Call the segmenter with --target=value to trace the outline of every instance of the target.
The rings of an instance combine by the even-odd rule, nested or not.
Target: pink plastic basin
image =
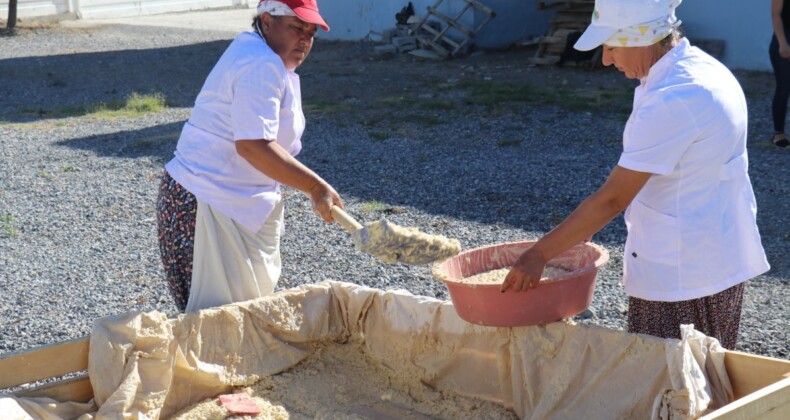
[[[492,270],[512,266],[517,259],[535,241],[525,241],[491,245],[462,252],[451,258],[433,265],[432,270],[434,277],[446,284],[453,304],[459,316],[467,322],[488,326],[507,327],[544,324],[575,316],[589,306],[592,300],[598,267],[606,263],[610,257],[606,249],[590,242],[578,244],[550,261],[547,265],[568,271],[560,276],[543,279],[536,288],[525,292],[508,291],[501,294],[499,284],[472,284],[458,282],[463,278]]]

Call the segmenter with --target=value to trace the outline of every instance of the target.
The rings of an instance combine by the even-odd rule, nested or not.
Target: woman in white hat
[[[161,255],[169,287],[179,310],[190,312],[209,307],[257,298],[272,293],[281,274],[280,237],[283,227],[283,204],[280,189],[282,183],[309,195],[315,212],[326,222],[332,222],[331,205],[343,206],[338,194],[327,182],[293,157],[301,151],[301,137],[306,125],[301,105],[300,79],[295,71],[310,53],[317,28],[330,29],[319,13],[315,0],[261,0],[253,23],[253,31],[237,35],[208,76],[196,100],[190,118],[183,127],[173,159],[166,165],[157,202],[157,215]]]
[[[680,338],[680,324],[694,324],[696,329],[719,340],[726,349],[736,347],[745,282],[769,269],[756,224],[756,204],[747,170],[747,110],[744,94],[736,79],[726,67],[690,43],[679,32],[675,10],[681,0],[596,0],[591,23],[574,47],[588,51],[603,44],[602,64],[614,66],[629,78],[641,81],[635,91],[634,106],[623,133],[623,152],[606,182],[567,218],[522,255],[503,282],[502,290],[526,291],[536,286],[547,261],[580,241],[588,239],[624,210],[628,232],[624,256],[624,286],[629,298],[628,331],[668,338]]]

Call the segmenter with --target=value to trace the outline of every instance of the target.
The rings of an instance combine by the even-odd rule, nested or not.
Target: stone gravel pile
[[[162,166],[172,155],[180,129],[206,76],[233,34],[200,30],[113,26],[75,29],[56,26],[18,29],[17,35],[0,37],[0,311],[0,355],[87,335],[95,318],[133,311],[161,310],[173,316],[177,313],[164,281],[157,245],[154,206]],[[338,189],[350,214],[363,223],[385,218],[397,224],[459,239],[463,249],[510,241],[531,240],[550,230],[603,182],[618,157],[627,112],[606,106],[575,109],[552,102],[509,101],[493,105],[466,99],[469,90],[486,83],[522,83],[566,89],[628,90],[633,86],[614,71],[527,67],[525,62],[532,52],[517,51],[480,54],[448,62],[425,62],[406,55],[385,62],[372,59],[372,45],[319,41],[300,72],[308,124],[299,158]],[[758,201],[758,221],[773,270],[748,283],[738,350],[790,359],[790,193],[790,153],[769,146],[771,74],[739,72],[751,109],[750,170]],[[284,269],[278,289],[327,280],[346,281],[383,289],[405,289],[413,293],[449,300],[445,286],[432,277],[428,266],[388,265],[354,249],[348,233],[336,224],[325,224],[311,212],[309,201],[297,191],[286,189],[286,231],[282,245]],[[599,271],[591,310],[575,320],[618,329],[624,328],[627,300],[621,284],[623,247],[626,231],[620,216],[592,239],[610,250],[611,261]],[[132,93],[165,95],[168,107],[163,111],[132,118],[96,118],[78,110],[122,100]]]

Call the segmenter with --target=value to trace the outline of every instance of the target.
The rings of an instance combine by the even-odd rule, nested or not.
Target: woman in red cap
[[[258,298],[273,293],[281,271],[280,238],[283,227],[283,205],[280,184],[297,189],[310,197],[315,212],[326,222],[333,222],[330,212],[331,205],[342,207],[341,199],[332,186],[295,158],[301,148],[301,137],[306,124],[302,110],[299,76],[295,72],[310,53],[317,28],[329,30],[314,0],[263,0],[258,5],[252,31],[237,35],[208,76],[197,98],[189,120],[184,125],[172,160],[166,164],[157,201],[157,215],[161,255],[169,287],[179,310],[190,312],[209,307]]]

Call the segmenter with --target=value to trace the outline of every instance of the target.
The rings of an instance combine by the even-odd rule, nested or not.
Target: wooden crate
[[[77,339],[41,347],[0,357],[0,390],[38,382],[71,374],[77,375],[68,379],[56,379],[44,385],[11,392],[12,395],[30,397],[49,397],[59,401],[87,402],[94,396],[87,373],[88,359],[89,337]],[[790,361],[760,356],[728,350],[725,355],[725,365],[732,384],[736,400],[729,404],[702,417],[705,420],[730,420],[739,419],[782,420],[790,418]]]
[[[574,32],[583,32],[590,23],[594,5],[594,0],[543,0],[538,2],[538,10],[554,10],[555,14],[550,21],[550,26],[546,35],[539,38],[536,41],[538,47],[535,56],[528,59],[528,63],[539,65],[554,65],[559,63],[566,47],[567,36]],[[597,65],[600,60],[596,57],[591,59],[591,65]],[[573,64],[573,60],[569,60],[567,64]]]

